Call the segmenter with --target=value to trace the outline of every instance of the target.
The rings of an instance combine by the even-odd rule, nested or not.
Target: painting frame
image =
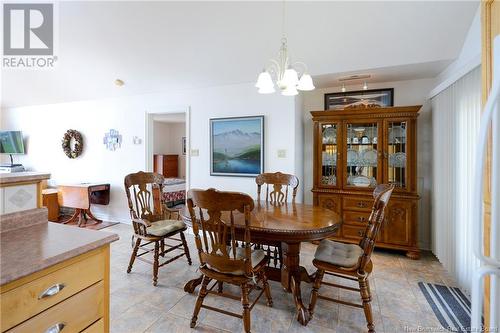
[[[365,90],[350,91],[342,92],[326,93],[324,96],[324,110],[330,111],[341,110],[346,108],[347,103],[343,107],[335,108],[330,108],[331,105],[330,100],[331,97],[336,97],[363,96],[367,94],[384,93],[388,94],[389,98],[389,102],[381,107],[390,107],[394,106],[394,88],[381,88],[377,89]],[[363,109],[359,108],[352,107],[354,108],[348,108],[353,110],[358,109]]]
[[[246,177],[254,177],[264,172],[265,152],[265,125],[265,117],[261,114],[256,116],[227,117],[223,118],[213,118],[209,119],[210,147],[210,175],[213,176]],[[259,125],[259,136],[258,143],[260,147],[258,163],[258,169],[254,172],[248,172],[222,171],[215,167],[214,168],[215,163],[214,154],[216,149],[214,140],[217,133],[214,132],[214,126],[218,124],[229,124],[237,126],[237,122],[253,121]]]

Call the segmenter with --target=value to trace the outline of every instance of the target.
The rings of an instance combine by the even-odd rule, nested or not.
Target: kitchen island
[[[110,243],[118,239],[116,234],[106,232],[76,228],[47,221],[47,209],[39,208],[0,216],[0,285],[1,313],[1,332],[57,332],[61,331],[82,332],[109,332],[109,258]]]

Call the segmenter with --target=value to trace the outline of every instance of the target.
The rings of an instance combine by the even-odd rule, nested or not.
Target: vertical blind
[[[473,253],[472,240],[472,223],[481,223],[472,219],[472,187],[474,176],[474,159],[480,119],[481,107],[481,70],[478,66],[432,99],[433,145],[432,244],[433,252],[447,270],[464,290],[470,292],[473,271],[479,264]]]

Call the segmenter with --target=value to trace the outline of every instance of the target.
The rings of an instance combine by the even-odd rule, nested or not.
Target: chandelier
[[[274,93],[276,85],[281,91],[282,95],[289,96],[293,96],[298,94],[298,90],[303,91],[310,91],[315,89],[311,76],[307,72],[307,68],[305,64],[301,62],[297,62],[291,63],[288,55],[287,40],[284,30],[285,22],[285,5],[283,2],[283,20],[281,46],[277,59],[269,59],[269,65],[259,74],[256,86],[259,93],[264,94]]]

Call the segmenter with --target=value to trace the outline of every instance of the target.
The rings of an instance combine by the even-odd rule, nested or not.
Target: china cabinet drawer
[[[99,319],[99,320],[88,327],[82,331],[80,332],[83,333],[103,333],[104,331],[104,321],[103,319]]]
[[[343,200],[343,209],[346,210],[365,211],[370,212],[373,204],[373,200],[369,199],[344,197]]]
[[[366,212],[353,211],[349,211],[345,210],[343,213],[343,222],[346,224],[362,225],[366,225],[369,219],[370,213]]]
[[[345,238],[350,239],[359,240],[364,236],[365,230],[366,228],[361,226],[343,225],[342,228],[342,236]]]
[[[1,294],[1,309],[2,331],[6,330],[54,305],[103,279],[104,277],[105,258],[101,255],[93,255],[71,265],[62,268]]]
[[[9,333],[34,332],[46,333],[65,332],[80,332],[104,316],[104,283],[101,281],[80,292],[64,301],[50,308],[15,327],[8,331]]]

